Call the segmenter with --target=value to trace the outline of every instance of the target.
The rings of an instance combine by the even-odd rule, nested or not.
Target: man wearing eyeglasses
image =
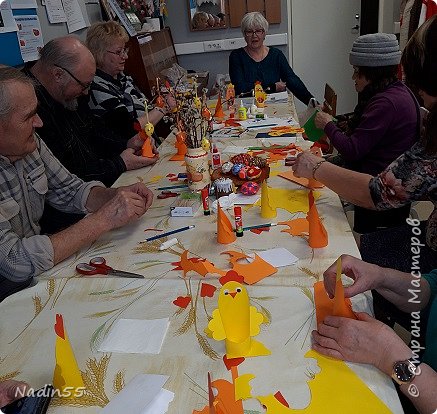
[[[94,57],[84,44],[78,39],[72,36],[66,36],[49,41],[40,52],[40,59],[31,67],[24,68],[25,73],[35,80],[38,103],[38,112],[44,126],[37,128],[37,132],[53,153],[67,169],[85,181],[98,180],[110,187],[124,171],[145,167],[154,163],[157,157],[150,159],[135,154],[142,141],[134,136],[128,142],[87,110],[78,107],[78,98],[87,94],[94,77],[96,69]],[[68,226],[80,219],[83,215],[64,214],[47,205],[41,223],[44,232],[51,233]]]
[[[263,44],[268,30],[269,24],[262,14],[258,12],[249,12],[243,18],[241,24],[241,30],[247,45],[231,52],[229,59],[229,72],[231,80],[235,87],[236,94],[244,96],[251,96],[256,81],[260,81],[264,90],[268,93],[280,92],[285,91],[287,87],[295,97],[307,105],[311,98],[313,97],[299,77],[293,71],[284,55],[280,50],[273,47],[268,47]]]
[[[6,297],[25,288],[31,284],[34,277],[48,270],[86,245],[98,239],[102,234],[131,222],[142,216],[152,204],[153,194],[142,182],[115,189],[105,187],[101,182],[91,181],[85,182],[67,170],[53,155],[34,130],[41,129],[43,123],[38,114],[37,98],[34,89],[34,84],[30,78],[16,68],[0,67],[0,248],[0,302]],[[45,208],[45,202],[62,211],[85,213],[92,213],[73,225],[51,235],[42,235],[40,231],[40,220]],[[71,84],[63,93],[68,94],[74,88]]]

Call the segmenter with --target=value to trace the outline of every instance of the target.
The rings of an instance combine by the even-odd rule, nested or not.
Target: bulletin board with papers
[[[101,19],[100,5],[97,1],[87,0],[0,0],[0,63],[12,66],[19,66],[26,62],[37,60],[39,56],[39,50],[51,39],[71,33],[81,35],[91,23]]]

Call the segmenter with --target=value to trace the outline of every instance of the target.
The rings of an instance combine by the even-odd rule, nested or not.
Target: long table
[[[95,386],[88,397],[68,404],[61,400],[54,400],[50,413],[96,413],[131,379],[138,373],[170,375],[165,387],[176,394],[169,408],[169,414],[191,413],[193,409],[201,410],[207,404],[206,379],[209,371],[215,379],[221,378],[230,381],[231,377],[221,359],[225,352],[224,343],[205,338],[204,330],[217,303],[217,292],[213,298],[199,296],[201,283],[208,283],[220,289],[217,274],[209,274],[204,277],[190,271],[184,279],[180,270],[174,270],[183,252],[188,250],[188,256],[205,258],[220,269],[229,269],[228,255],[221,253],[231,250],[247,254],[275,247],[285,247],[300,259],[296,265],[279,268],[277,273],[247,288],[252,304],[265,315],[267,321],[257,339],[273,352],[270,356],[247,359],[239,368],[239,373],[252,373],[257,377],[251,382],[253,395],[275,394],[278,389],[293,408],[303,408],[311,401],[307,380],[319,370],[313,359],[304,357],[311,345],[311,330],[315,328],[315,309],[312,287],[315,281],[322,279],[323,271],[344,252],[359,257],[359,252],[337,195],[324,187],[316,204],[329,237],[329,245],[321,249],[311,249],[305,239],[281,232],[285,227],[279,225],[259,234],[247,232],[230,245],[222,245],[216,242],[216,216],[170,217],[168,208],[174,199],[156,199],[148,212],[135,223],[109,233],[39,277],[36,285],[10,297],[0,304],[0,378],[11,377],[28,381],[35,389],[52,381],[55,360],[54,353],[55,337],[53,329],[56,314],[62,314],[79,367]],[[160,355],[99,353],[97,347],[118,318],[151,319],[170,317],[170,325]],[[153,189],[178,184],[169,181],[167,175],[185,171],[181,162],[170,162],[169,158],[175,153],[174,137],[170,135],[160,147],[160,160],[153,167],[124,173],[114,186],[119,186],[141,181]],[[375,369],[357,364],[348,364],[380,399],[395,413],[403,412],[391,381]],[[80,277],[75,270],[76,263],[86,262],[93,256],[102,256],[115,268],[142,274],[145,279],[90,278]],[[148,243],[138,242],[156,233],[146,229],[155,228],[169,230],[195,223],[196,228],[176,234],[179,243],[163,252],[158,249],[164,239]],[[302,189],[296,185],[276,175],[285,168],[282,160],[271,166],[270,187]],[[240,137],[220,140],[218,147],[260,145],[253,131]],[[260,207],[243,208],[244,226],[266,222],[260,216]],[[288,105],[270,104],[267,111],[275,116],[289,116],[294,113],[294,105],[291,99]],[[372,311],[371,296],[362,294],[352,300],[354,309]],[[277,222],[305,215],[278,208]],[[245,409],[261,413],[266,412],[257,401],[252,399],[244,402]],[[173,301],[180,296],[191,296],[192,302],[185,309],[174,305]]]

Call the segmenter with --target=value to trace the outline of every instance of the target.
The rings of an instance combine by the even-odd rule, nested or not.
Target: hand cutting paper
[[[267,355],[271,352],[261,343],[253,339],[260,331],[260,326],[264,319],[263,315],[254,307],[250,305],[249,297],[247,291],[243,285],[243,277],[239,275],[234,271],[230,271],[223,277],[219,279],[223,286],[220,291],[218,301],[218,308],[213,311],[212,318],[208,325],[207,334],[210,334],[216,340],[225,340],[226,352],[228,358],[248,357],[252,356]]]

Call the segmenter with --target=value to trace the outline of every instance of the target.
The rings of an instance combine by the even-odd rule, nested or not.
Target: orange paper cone
[[[222,244],[228,244],[234,242],[236,239],[236,235],[232,228],[231,223],[229,219],[218,204],[217,217],[217,241]]]
[[[314,284],[314,296],[316,311],[316,315],[317,325],[323,322],[326,316],[339,316],[357,319],[352,309],[350,299],[344,297],[344,291],[342,297],[339,291],[337,295],[337,288],[334,299],[330,299],[328,295],[325,290],[323,281],[319,281]],[[336,308],[337,313],[333,310]],[[339,308],[342,310],[339,313]],[[342,304],[339,306],[340,302]]]
[[[218,98],[214,114],[214,118],[222,119],[225,118],[225,115],[223,111],[221,96],[221,93],[219,92]]]
[[[153,152],[152,148],[151,141],[150,137],[147,137],[144,142],[144,143],[142,147],[142,156],[144,157],[151,158],[155,157],[155,154]]]
[[[321,221],[314,200],[314,196],[311,190],[308,195],[309,205],[309,210],[307,215],[307,219],[309,223],[309,246],[313,248],[322,248],[328,246],[328,236],[326,230],[323,225]]]

